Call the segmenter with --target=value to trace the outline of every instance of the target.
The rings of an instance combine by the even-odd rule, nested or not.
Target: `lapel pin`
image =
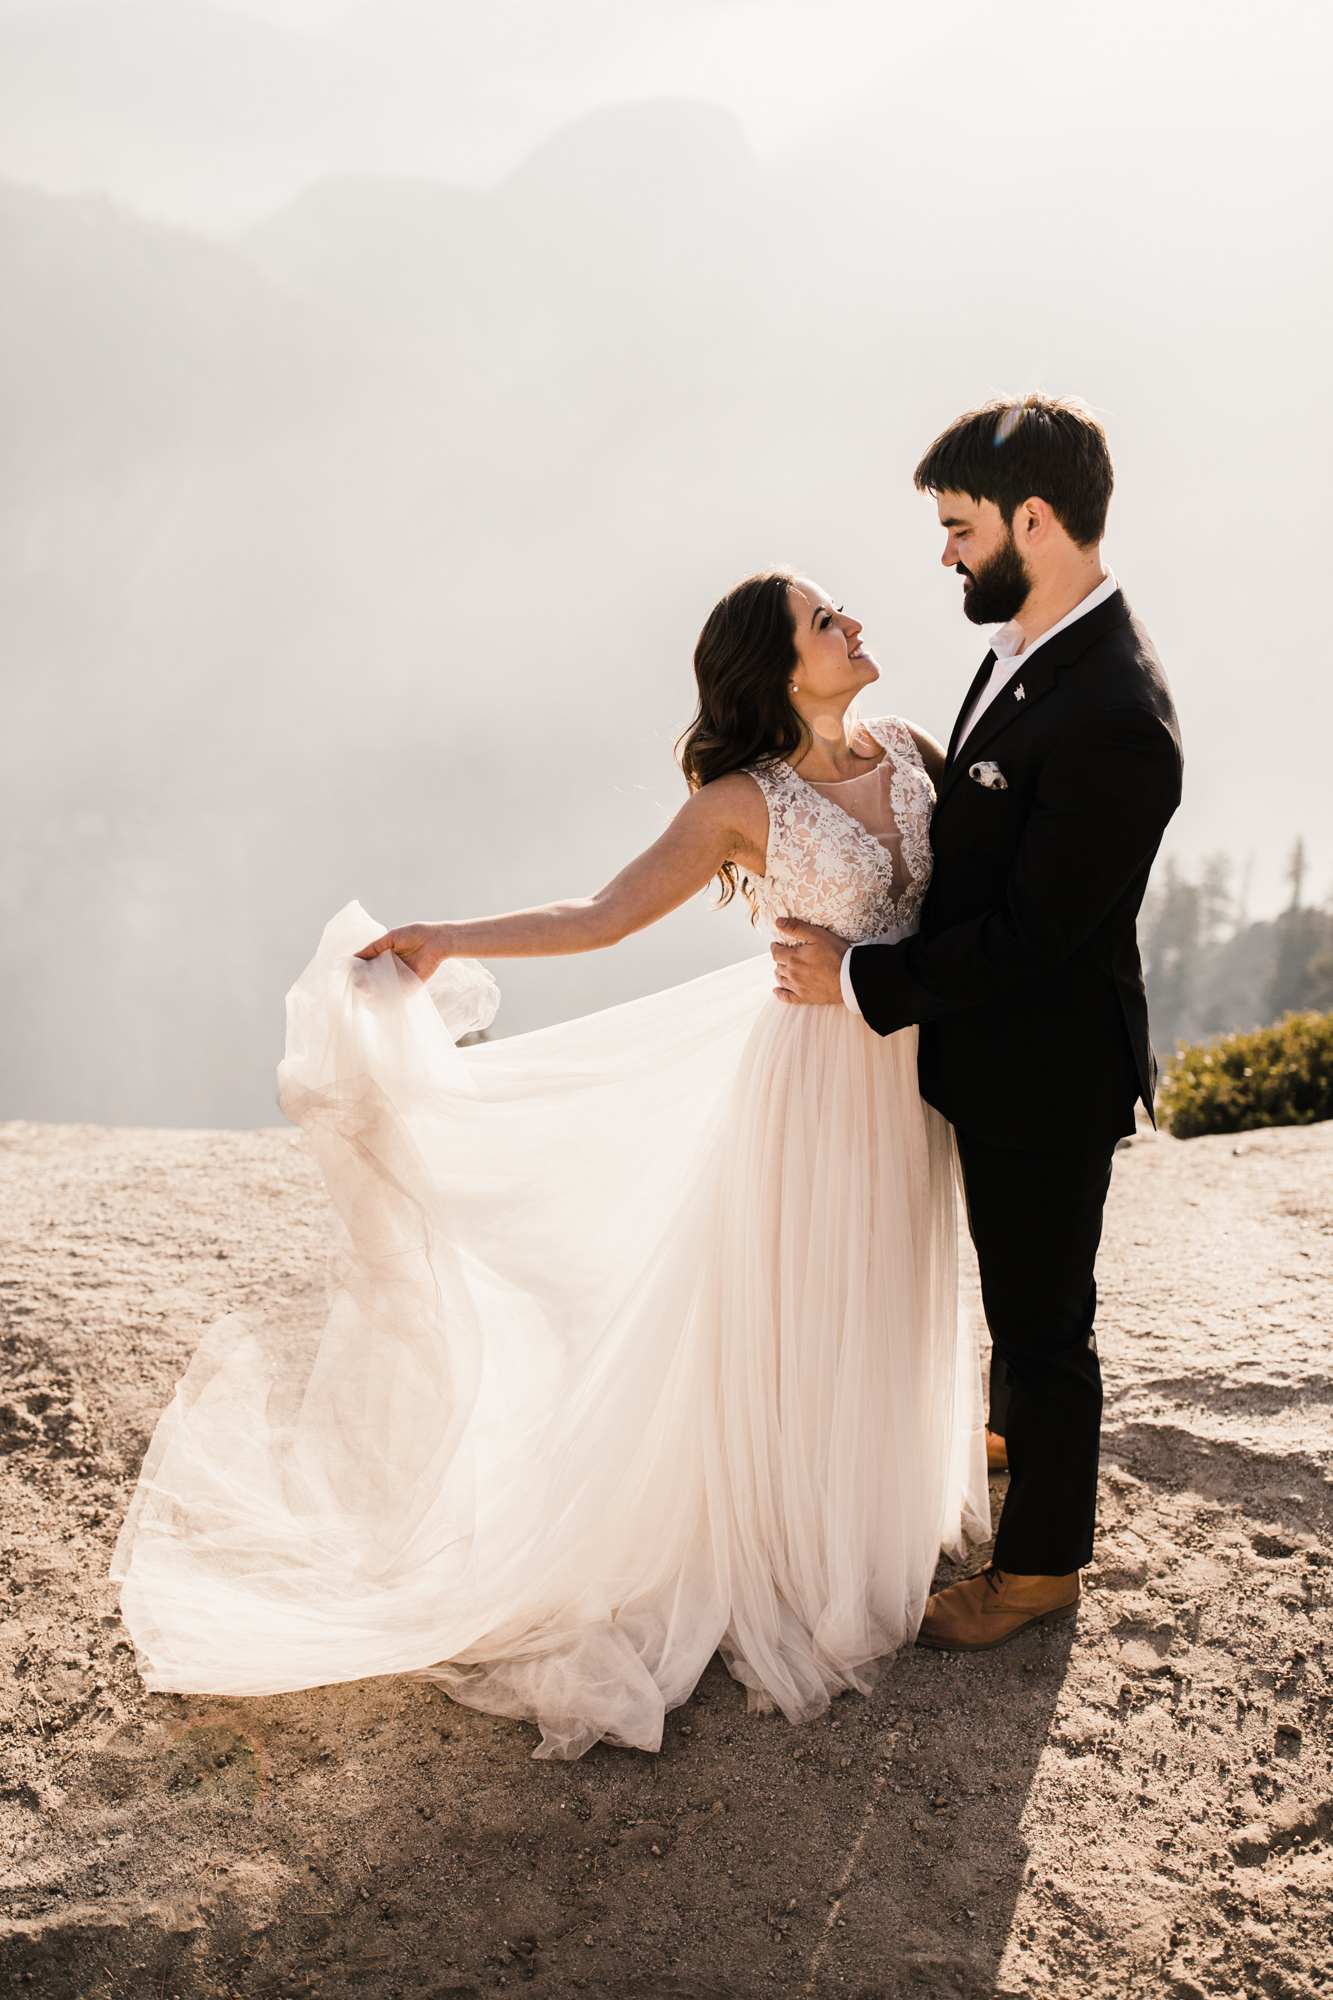
[[[1025,690],[1021,682],[1016,687],[1014,691],[1016,700],[1021,701],[1025,699]]]

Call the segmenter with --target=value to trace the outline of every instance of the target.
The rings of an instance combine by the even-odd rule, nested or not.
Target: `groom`
[[[1018,404],[992,403],[958,418],[931,446],[914,474],[917,488],[934,496],[947,539],[942,561],[961,575],[965,615],[997,630],[953,728],[933,823],[934,873],[915,938],[856,946],[796,920],[782,926],[793,942],[773,946],[782,997],[798,1004],[845,1004],[881,1036],[918,1023],[920,1091],[954,1126],[993,1350],[990,1430],[1003,1436],[1011,1477],[989,1568],[929,1599],[917,1643],[950,1650],[989,1649],[1029,1625],[1073,1614],[1093,1542],[1102,1392],[1094,1330],[1096,1257],[1116,1141],[1134,1131],[1136,1099],[1151,1113],[1156,1073],[1134,924],[1163,831],[1180,800],[1182,763],[1177,721],[1158,655],[1099,554],[1113,478],[1102,426],[1076,401],[1031,395]]]

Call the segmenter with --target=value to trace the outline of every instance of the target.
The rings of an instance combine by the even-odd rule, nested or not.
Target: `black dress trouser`
[[[977,1254],[984,1307],[992,1341],[991,1426],[1005,1437],[1011,1478],[992,1557],[996,1568],[1018,1574],[1065,1575],[1090,1562],[1095,1522],[1102,1388],[1094,1331],[1096,1292],[1094,1272],[1116,1141],[1046,1153],[1021,1152],[979,1141],[959,1131],[957,1137],[971,1235]]]

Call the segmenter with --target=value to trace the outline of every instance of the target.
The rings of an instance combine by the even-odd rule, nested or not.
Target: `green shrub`
[[[1333,1014],[1309,1012],[1287,1014],[1280,1023],[1246,1033],[1227,1034],[1210,1043],[1182,1046],[1168,1063],[1159,1095],[1159,1112],[1166,1127],[1177,1138],[1240,1132],[1268,1126],[1305,1125],[1333,1118]]]

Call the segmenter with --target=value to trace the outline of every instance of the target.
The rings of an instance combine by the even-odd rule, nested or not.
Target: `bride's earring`
[[[794,693],[799,691],[798,684],[794,683],[789,684],[790,691]]]

